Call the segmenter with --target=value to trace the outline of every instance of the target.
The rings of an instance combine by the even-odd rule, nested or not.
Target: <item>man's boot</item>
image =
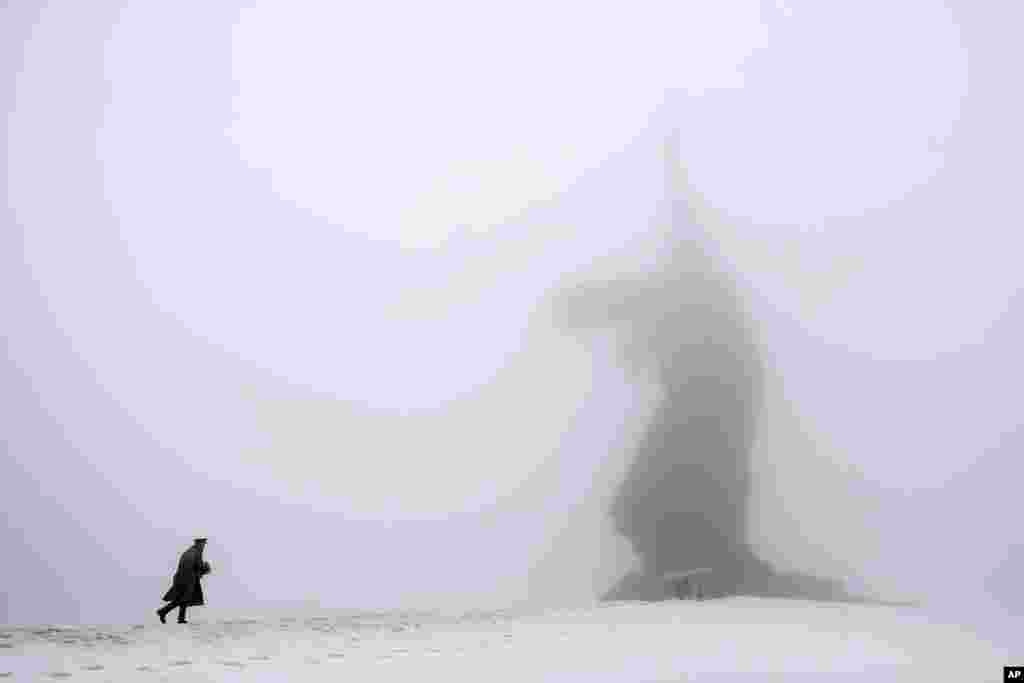
[[[166,623],[166,616],[167,612],[163,609],[159,609],[155,611],[159,618],[161,623]]]

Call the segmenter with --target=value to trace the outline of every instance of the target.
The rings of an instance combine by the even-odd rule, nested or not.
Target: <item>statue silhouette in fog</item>
[[[687,180],[679,159],[678,134],[676,130],[663,147],[667,173],[665,231],[665,247],[658,271],[633,279],[591,282],[567,294],[563,310],[568,326],[579,330],[613,327],[623,333],[620,351],[631,368],[653,377],[661,387],[662,398],[609,511],[619,533],[629,540],[642,564],[606,593],[605,599],[659,599],[671,596],[669,576],[705,567],[711,570],[704,583],[708,596],[744,594],[821,599],[848,599],[840,583],[827,579],[779,572],[756,556],[748,544],[747,518],[750,489],[750,459],[762,389],[763,366],[751,321],[735,284],[708,249],[713,243],[690,215]]]
[[[207,539],[198,537],[191,546],[181,555],[172,585],[163,598],[168,604],[156,611],[161,623],[165,623],[166,616],[174,609],[178,608],[178,617],[177,622],[182,624],[186,623],[186,611],[188,607],[205,605],[201,582],[201,578],[210,572],[210,565],[202,558]]]

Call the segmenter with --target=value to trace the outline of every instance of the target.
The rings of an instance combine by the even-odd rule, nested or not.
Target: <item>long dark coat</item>
[[[200,606],[205,604],[204,597],[200,581],[201,577],[209,571],[209,565],[203,561],[201,550],[196,546],[191,546],[181,556],[177,570],[173,578],[173,584],[162,600],[183,604],[187,606]]]

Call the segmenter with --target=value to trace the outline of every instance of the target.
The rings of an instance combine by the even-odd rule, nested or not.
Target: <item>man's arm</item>
[[[208,571],[209,565],[204,561],[199,553],[194,553],[192,565],[192,570],[195,576],[201,576]]]

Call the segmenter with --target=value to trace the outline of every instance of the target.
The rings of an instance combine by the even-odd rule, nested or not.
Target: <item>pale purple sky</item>
[[[517,2],[500,11],[475,3],[314,3],[117,3],[9,3],[0,12],[0,64],[6,120],[6,199],[0,232],[0,276],[6,357],[0,376],[4,574],[0,622],[140,621],[149,618],[180,552],[196,534],[210,537],[209,603],[233,608],[318,598],[325,604],[362,607],[584,600],[605,590],[635,562],[605,509],[659,400],[659,387],[618,360],[611,335],[571,335],[546,313],[552,296],[583,273],[611,278],[650,271],[658,264],[662,137],[678,125],[700,230],[692,233],[734,277],[751,312],[766,367],[766,384],[753,453],[752,539],[766,558],[787,568],[836,576],[891,598],[986,599],[1024,612],[1024,541],[1013,502],[1021,467],[1022,213],[1016,198],[1024,114],[1015,82],[1021,12],[1010,3],[956,1],[636,3],[601,10],[590,3]]]

